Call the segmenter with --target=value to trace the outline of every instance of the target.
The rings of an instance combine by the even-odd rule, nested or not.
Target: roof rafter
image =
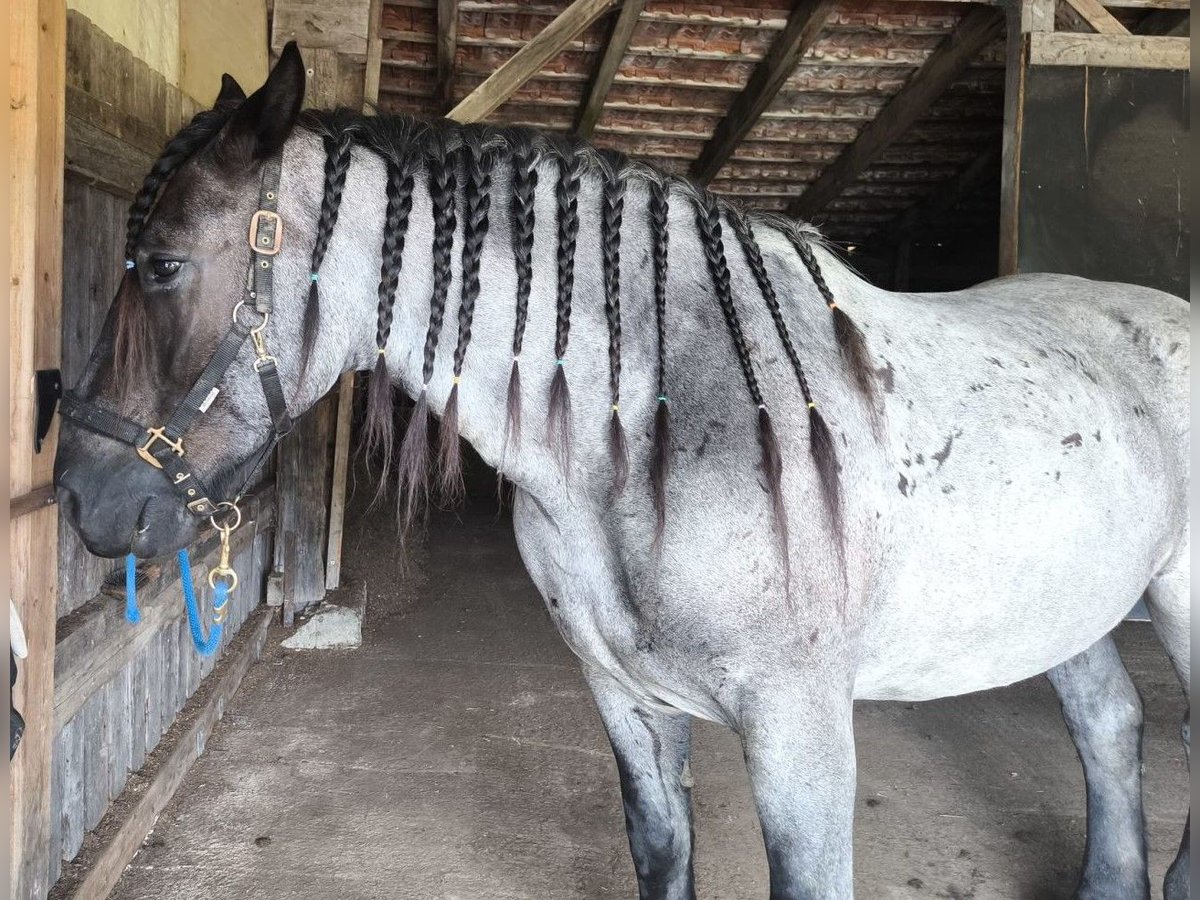
[[[647,0],[624,0],[619,14],[614,22],[603,53],[598,63],[586,96],[579,107],[574,130],[580,137],[589,138],[602,113],[607,96],[628,47],[639,18]]]
[[[454,65],[457,46],[458,0],[437,0],[437,10],[436,14],[437,30],[436,43],[437,51],[436,100],[439,111],[448,112],[453,106]]]
[[[571,4],[447,114],[448,118],[464,123],[481,120],[509,99],[525,82],[538,73],[547,62],[556,56],[581,33],[614,5],[615,0],[575,0]]]
[[[975,7],[965,15],[954,32],[947,37],[905,85],[830,166],[788,208],[789,215],[810,218],[835,198],[891,144],[905,132],[955,80],[982,49],[999,35],[1004,25],[1003,15],[995,8]]]
[[[813,45],[836,5],[835,0],[798,0],[783,30],[771,45],[767,54],[754,70],[741,93],[734,99],[725,118],[720,122],[691,169],[691,177],[702,183],[708,183],[719,171],[770,105],[804,53]]]
[[[1066,0],[1066,2],[1087,24],[1095,33],[1114,35],[1130,35],[1129,30],[1119,21],[1101,4],[1100,0]]]

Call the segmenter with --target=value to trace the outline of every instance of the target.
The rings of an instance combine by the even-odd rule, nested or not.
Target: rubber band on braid
[[[759,438],[762,456],[761,466],[772,501],[775,528],[780,542],[787,575],[790,582],[790,567],[788,553],[788,529],[787,516],[782,494],[782,458],[777,437],[755,373],[751,355],[732,296],[730,273],[722,239],[721,211],[715,196],[705,193],[696,206],[696,219],[704,252],[718,303],[723,313],[751,397],[758,409]]]
[[[521,392],[519,360],[522,351],[532,280],[532,252],[534,244],[535,218],[534,202],[538,180],[537,168],[539,157],[531,147],[525,146],[515,153],[512,162],[512,193],[510,204],[511,231],[516,273],[516,310],[512,347],[513,359],[506,399],[506,421],[502,455],[503,461],[510,440],[519,443],[521,434]]]
[[[671,458],[670,433],[670,409],[667,390],[666,355],[666,311],[669,235],[668,225],[670,192],[668,180],[662,179],[651,183],[649,201],[649,221],[652,249],[656,330],[657,336],[657,393],[654,426],[653,450],[649,472],[656,516],[654,547],[660,549],[666,516],[666,483],[669,473]]]
[[[776,330],[796,376],[808,413],[810,429],[810,452],[817,466],[825,502],[835,533],[841,534],[841,515],[838,476],[839,467],[835,445],[830,431],[813,398],[809,383],[782,311],[780,302],[768,275],[762,254],[749,221],[737,211],[729,210],[727,216],[740,242],[748,264],[772,317]]]
[[[605,308],[609,337],[609,355],[611,410],[609,425],[609,453],[614,472],[614,492],[619,495],[624,489],[629,470],[627,442],[620,416],[621,342],[622,336],[620,301],[620,231],[624,212],[625,182],[615,173],[604,179],[601,203],[601,228],[602,258],[605,292]]]
[[[568,347],[574,279],[575,254],[579,228],[578,197],[581,181],[581,166],[577,157],[568,150],[560,160],[556,194],[557,234],[557,299],[556,306],[555,357],[556,368],[550,386],[547,428],[547,443],[557,458],[564,477],[569,473],[571,453],[571,406],[569,390],[564,370],[565,356]]]
[[[461,296],[458,314],[458,335],[453,360],[453,384],[443,415],[439,433],[441,473],[440,492],[444,503],[453,504],[461,500],[465,493],[462,472],[461,450],[459,434],[459,386],[468,346],[471,339],[474,310],[480,291],[480,268],[483,245],[489,228],[489,214],[491,198],[491,154],[485,153],[479,140],[468,139],[462,150],[465,160],[466,182],[464,192],[464,232],[461,256]]]

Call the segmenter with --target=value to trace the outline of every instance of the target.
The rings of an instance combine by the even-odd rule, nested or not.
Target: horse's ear
[[[214,107],[230,104],[240,103],[246,99],[246,94],[235,78],[226,72],[222,76],[221,85]]]
[[[295,42],[289,42],[284,48],[278,61],[263,85],[241,104],[228,126],[224,138],[245,152],[248,159],[260,159],[270,156],[280,149],[290,134],[298,118],[305,92],[305,66]]]

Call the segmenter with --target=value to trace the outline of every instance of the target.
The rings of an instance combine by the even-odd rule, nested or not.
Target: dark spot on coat
[[[1093,436],[1097,442],[1101,442],[1101,432],[1098,430],[1093,433]]]
[[[877,798],[867,798],[865,801],[865,805],[870,808],[875,808],[881,805],[881,800]]]
[[[559,600],[554,597],[550,597],[550,604],[553,608],[557,608],[559,605]]]
[[[909,467],[911,466],[911,459],[907,458],[902,458],[901,461],[904,466]]]
[[[1180,342],[1172,342],[1168,348],[1168,355],[1174,355],[1178,350],[1180,346]]]
[[[726,422],[716,419],[712,419],[707,422],[708,427],[718,431],[724,432],[726,430],[727,426]]]
[[[924,887],[924,882],[919,878],[914,877],[909,879],[906,883],[906,885],[912,888],[920,890]]]
[[[1037,352],[1040,357],[1044,358],[1048,358],[1049,356],[1048,352],[1041,348],[1037,348],[1036,352]]]
[[[996,366],[1003,369],[1004,367],[1003,363],[998,359],[994,357],[986,357],[987,361]]]
[[[905,496],[909,496],[909,482],[905,475],[901,473],[899,477],[898,486],[899,491]]]
[[[944,445],[941,450],[933,454],[932,457],[938,464],[938,469],[940,469],[950,455],[954,439],[954,435],[948,436]]]
[[[710,438],[710,434],[706,430],[701,441],[695,452],[697,457],[702,459],[705,454]]]
[[[942,486],[941,490],[943,494],[948,495],[952,493],[956,490],[955,486],[949,484]]]
[[[1056,482],[1060,481],[1061,475],[1061,471],[1057,470],[1056,470],[1054,474],[1054,479]]]
[[[884,366],[875,370],[885,393],[892,393],[894,390],[894,369],[890,361],[884,360]]]
[[[272,837],[265,835],[260,835],[254,839],[254,844],[259,847],[264,847],[269,846],[272,842]]]
[[[1145,409],[1139,405],[1135,404],[1132,408],[1135,415],[1141,417],[1145,415]]]
[[[808,636],[808,641],[811,643],[815,643],[819,636],[819,629],[814,629]]]
[[[964,848],[960,848],[960,850],[957,855],[959,859],[967,859],[971,858],[970,852]]]
[[[1061,445],[1073,448],[1077,448],[1081,447],[1083,442],[1080,433],[1074,433],[1065,437],[1060,441]]]
[[[923,454],[919,453],[915,455],[915,460],[918,465],[923,465],[925,462],[925,458]]]

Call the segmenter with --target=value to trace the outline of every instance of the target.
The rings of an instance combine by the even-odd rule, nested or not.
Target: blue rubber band
[[[319,273],[315,272],[310,272],[310,281],[314,283],[319,282]]]
[[[125,619],[131,624],[138,624],[141,619],[137,598],[136,582],[137,578],[137,560],[135,554],[128,554],[126,558],[126,598]]]
[[[563,358],[559,358],[557,359],[556,360],[556,365],[560,367],[564,365],[565,361]]]
[[[133,270],[136,266],[136,262],[131,259],[124,260],[124,265],[126,270]]]

